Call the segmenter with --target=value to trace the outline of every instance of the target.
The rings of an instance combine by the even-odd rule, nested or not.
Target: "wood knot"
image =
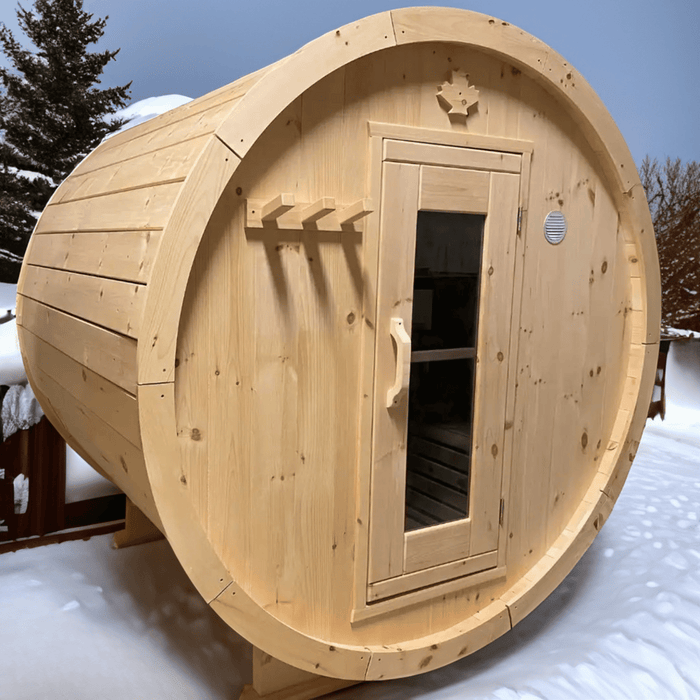
[[[581,444],[583,449],[585,449],[588,443],[588,437],[587,432],[584,431],[581,438]]]
[[[502,362],[504,360],[504,356],[502,352],[499,351],[497,355],[497,358],[499,362]]]
[[[495,444],[493,444],[491,448],[491,452],[494,458],[495,457],[498,455],[498,446]]]
[[[199,429],[195,428],[192,428],[190,436],[193,441],[200,441],[201,439],[201,433]]]

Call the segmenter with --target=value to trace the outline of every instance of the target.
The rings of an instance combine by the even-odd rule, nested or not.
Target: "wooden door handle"
[[[408,391],[410,375],[411,357],[411,340],[404,327],[403,319],[399,318],[391,318],[390,331],[397,347],[396,370],[396,375],[394,384],[387,394],[387,408],[397,405]]]

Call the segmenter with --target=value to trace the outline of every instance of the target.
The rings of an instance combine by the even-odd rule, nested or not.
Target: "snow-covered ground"
[[[333,697],[363,700],[449,699],[530,700],[698,700],[700,693],[700,457],[697,435],[666,434],[662,423],[645,432],[630,477],[607,524],[569,577],[542,605],[511,632],[476,653],[452,665],[418,677],[351,688]],[[112,551],[109,535],[91,539],[0,555],[0,585],[2,620],[0,627],[0,698],[11,700],[95,699],[110,700],[234,700],[249,675],[251,647],[217,618],[196,593],[165,541]]]
[[[692,373],[700,361],[699,344],[669,362],[667,421],[649,421],[630,475],[611,517],[587,553],[560,587],[515,629],[485,648],[445,668],[417,677],[355,687],[332,696],[345,700],[403,700],[418,698],[437,700],[696,700],[700,697],[700,409],[700,372]],[[165,541],[117,551],[110,548],[109,535],[91,539],[0,555],[0,699],[5,700],[94,700],[236,700],[244,682],[249,682],[251,647],[204,605]]]

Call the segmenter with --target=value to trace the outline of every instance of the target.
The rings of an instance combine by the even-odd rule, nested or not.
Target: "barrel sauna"
[[[305,672],[346,680],[392,679],[430,671],[470,654],[511,629],[555,589],[590,545],[612,510],[636,452],[651,396],[659,342],[660,284],[652,223],[633,159],[607,110],[578,72],[545,44],[506,22],[468,11],[425,7],[383,12],[328,33],[284,60],[107,140],[85,159],[58,189],[39,220],[22,268],[18,304],[20,343],[32,386],[49,418],[76,451],[119,486],[163,533],[206,602],[230,625],[266,654]]]

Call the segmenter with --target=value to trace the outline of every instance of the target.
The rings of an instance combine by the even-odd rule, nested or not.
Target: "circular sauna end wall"
[[[415,8],[377,15],[324,35],[281,63],[170,113],[167,128],[142,126],[97,150],[58,191],[36,229],[20,281],[20,337],[33,384],[74,446],[81,446],[148,513],[155,513],[184,568],[207,601],[229,624],[261,649],[283,661],[313,673],[352,679],[392,678],[426,672],[471,653],[506,632],[550,594],[593,541],[619,494],[643,428],[656,362],[660,293],[653,230],[633,161],[610,116],[585,81],[555,52],[515,27],[486,16],[458,10]],[[495,326],[479,320],[475,410],[474,472],[480,474],[469,508],[473,529],[449,521],[395,538],[397,505],[404,497],[401,416],[406,359],[394,373],[375,369],[409,356],[397,319],[410,326],[414,250],[384,220],[389,212],[401,211],[412,237],[417,211],[467,214],[482,222],[479,296]],[[109,226],[134,233],[131,250],[146,251],[130,293],[132,315],[85,316],[77,327],[92,335],[76,365],[62,360],[76,349],[63,345],[54,359],[74,384],[40,368],[39,355],[55,342],[50,316],[58,308],[75,317],[61,274],[51,272],[49,237],[69,229],[86,251]],[[136,153],[180,129],[191,150],[174,160],[165,152],[160,168],[184,163],[176,181],[162,184],[86,199],[80,195],[95,173],[109,167],[123,172],[129,147]],[[551,211],[563,212],[567,236],[554,246],[544,238],[544,222]],[[70,284],[83,284],[87,298],[103,289],[80,270]],[[122,403],[93,401],[102,386]],[[389,447],[375,436],[392,436],[380,424],[398,430]],[[125,209],[121,198],[145,197]],[[81,413],[67,395],[91,407]]]

